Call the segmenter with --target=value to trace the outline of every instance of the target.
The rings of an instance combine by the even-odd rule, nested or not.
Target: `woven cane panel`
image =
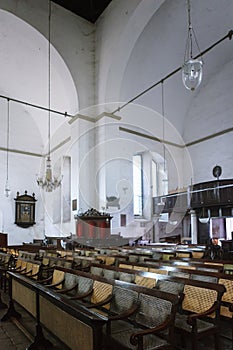
[[[225,279],[220,278],[219,280],[219,284],[223,284],[225,286],[226,290],[226,291],[223,295],[222,300],[225,301],[232,303],[233,301],[233,281]]]
[[[140,293],[139,297],[140,307],[139,305],[139,310],[136,314],[136,318],[135,319],[137,323],[151,328],[156,326],[162,323],[171,313],[171,309],[172,305],[169,301],[159,298],[152,296],[146,294]]]
[[[153,260],[154,259],[160,260],[162,256],[162,253],[154,252],[152,256]]]
[[[156,285],[156,289],[167,292],[173,294],[177,295],[182,292],[183,292],[184,287],[185,286],[181,283],[170,281],[162,280],[158,280]]]
[[[196,275],[192,274],[191,273],[190,278],[196,280],[209,282],[213,283],[217,283],[218,281],[217,277],[202,275]]]
[[[91,302],[94,304],[104,300],[105,299],[112,293],[113,286],[107,283],[100,282],[98,281],[94,281],[93,290],[93,292],[91,298]],[[108,308],[109,308],[109,304],[105,307]]]
[[[119,268],[132,269],[133,269],[133,265],[121,264],[119,264]]]
[[[211,262],[213,261],[209,262],[204,262],[204,264],[209,265],[223,266],[223,263]]]
[[[42,264],[46,266],[49,265],[50,261],[51,260],[47,257],[43,257],[42,262]]]
[[[108,279],[117,279],[118,277],[118,272],[113,270],[111,270],[103,269],[103,276]]]
[[[133,266],[133,269],[139,271],[143,271],[148,272],[149,267],[148,269],[148,267],[138,266]]]
[[[57,265],[55,266],[63,266],[64,262],[64,260],[57,260],[55,264]]]
[[[132,283],[133,282],[134,282],[135,275],[130,273],[119,272],[119,280],[126,282]]]
[[[25,286],[12,279],[12,298],[22,306],[32,315],[35,317],[36,317],[36,296],[35,292],[31,290]]]
[[[41,323],[46,327],[56,336],[69,347],[73,350],[81,349],[84,350],[93,350],[93,335],[92,328],[86,324],[68,314],[47,300],[42,297],[40,299],[40,315]]]
[[[115,261],[115,257],[106,257],[105,264],[108,265],[114,265]]]
[[[189,258],[190,254],[191,253],[178,253],[180,252],[176,253],[176,257],[185,258]]]
[[[27,262],[26,261],[22,261],[21,268],[20,269],[22,270],[26,268],[27,266]]]
[[[78,288],[77,295],[81,295],[85,293],[86,293],[92,289],[93,285],[93,279],[88,278],[80,276],[75,277],[77,278],[78,282]]]
[[[102,261],[100,262],[104,264],[106,259],[106,256],[100,255],[98,255],[97,257],[97,261],[98,260]]]
[[[127,310],[137,301],[138,297],[138,293],[135,291],[122,288],[115,286],[114,285],[113,292],[113,298],[110,305],[110,311],[116,314],[119,314],[126,310]]]
[[[52,283],[52,284],[57,283],[61,281],[61,284],[56,287],[56,288],[61,289],[62,287],[62,282],[64,278],[65,274],[65,272],[57,270],[54,270],[53,274]]]
[[[90,266],[90,260],[84,259],[83,258],[81,264],[83,268],[85,268]]]
[[[204,252],[192,252],[192,257],[195,258],[202,258],[204,254]]]
[[[11,256],[12,255],[8,254],[5,256],[4,263],[7,264],[10,260]]]
[[[91,274],[101,276],[103,276],[103,268],[94,266],[91,266],[91,271],[90,269]]]
[[[67,261],[69,260],[65,260],[64,265],[65,268],[72,268],[73,260],[74,259],[71,260]]]
[[[187,269],[192,270],[196,270],[196,267],[188,265],[176,264],[175,263],[175,267],[178,268]]]
[[[165,270],[153,268],[149,268],[149,270],[147,271],[152,272],[158,274],[162,274],[167,275],[168,274],[168,270],[163,269]]]
[[[28,272],[32,270],[33,264],[34,263],[28,262],[27,261],[26,268],[25,272]]]
[[[76,275],[75,275],[71,273],[65,273],[65,279],[64,283],[63,288],[67,289],[73,287],[75,285],[76,281]]]
[[[176,277],[187,278],[191,277],[190,276],[190,275],[189,273],[181,272],[174,271],[170,271],[169,270],[168,275]]]
[[[198,267],[197,270],[202,271],[214,272],[218,272],[218,269],[214,268],[206,267]]]
[[[168,254],[164,253],[163,255],[162,253],[162,260],[167,260],[165,261],[170,260],[170,258],[174,257],[174,254]]]
[[[232,319],[233,315],[233,312],[230,312],[228,307],[226,306],[221,306],[220,309],[220,315],[223,316],[227,317],[231,319]]]
[[[205,311],[209,309],[217,299],[217,292],[214,290],[207,289],[194,286],[186,285],[185,284],[184,291],[185,297],[182,305],[183,309],[189,311],[196,313],[204,312]]]
[[[22,263],[22,260],[18,258],[16,264],[16,268],[20,268]]]
[[[151,278],[147,277],[140,276],[136,275],[135,280],[134,282],[139,285],[149,288],[154,288],[156,284],[156,279]]]
[[[134,263],[139,261],[139,257],[138,256],[130,255],[129,256],[129,262],[133,262]]]
[[[38,274],[40,267],[40,265],[38,264],[33,264],[32,271],[32,275]],[[37,279],[38,277],[39,276],[34,276],[33,279]]]

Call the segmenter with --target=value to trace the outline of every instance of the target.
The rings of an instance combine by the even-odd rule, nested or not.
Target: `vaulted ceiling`
[[[54,2],[70,11],[83,18],[93,23],[95,23],[98,18],[109,4],[112,0],[53,0],[53,2]]]

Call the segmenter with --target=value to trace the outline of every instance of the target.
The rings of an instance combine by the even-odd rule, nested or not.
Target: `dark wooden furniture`
[[[35,224],[35,205],[37,200],[35,198],[35,193],[32,194],[32,196],[28,195],[26,190],[23,195],[19,195],[19,192],[17,192],[17,195],[15,199],[15,224],[21,227],[26,228]]]
[[[92,209],[80,215],[75,216],[76,222],[76,234],[78,238],[79,239],[90,240],[102,240],[110,237],[110,231],[112,215],[111,217],[109,214],[101,213],[95,210],[96,209]]]
[[[99,316],[93,312],[69,299],[64,297],[58,293],[38,283],[16,273],[9,272],[10,281],[9,285],[10,293],[10,300],[9,309],[1,321],[6,321],[12,316],[20,320],[21,316],[15,309],[14,304],[18,303],[34,317],[37,321],[35,340],[28,349],[51,349],[53,345],[43,336],[43,327],[60,339],[65,345],[72,349],[84,349],[83,345],[85,344],[85,350],[102,350],[102,327],[107,322],[103,316]]]
[[[8,238],[8,235],[5,233],[0,233],[0,247],[2,248],[6,248],[8,244],[7,242]]]

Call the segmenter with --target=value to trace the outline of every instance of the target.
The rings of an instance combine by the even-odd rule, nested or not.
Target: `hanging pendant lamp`
[[[46,166],[45,173],[44,177],[39,177],[37,178],[37,182],[39,186],[40,187],[47,192],[51,192],[61,186],[62,177],[57,177],[53,176],[52,172],[51,155],[51,1],[49,0],[49,15],[48,22],[49,26],[48,31],[48,82],[48,152],[46,160]]]
[[[9,99],[7,99],[7,159],[6,176],[6,181],[4,191],[4,195],[8,198],[10,196],[11,192],[9,184],[9,178],[8,180],[9,174],[9,142],[10,124],[10,112]]]
[[[189,90],[194,91],[200,84],[202,80],[203,72],[203,63],[201,59],[200,58],[194,59],[193,56],[193,38],[200,53],[200,50],[197,41],[196,36],[191,23],[191,7],[190,0],[187,0],[188,12],[188,34],[186,43],[186,47],[183,66],[182,67],[182,78],[184,86]]]

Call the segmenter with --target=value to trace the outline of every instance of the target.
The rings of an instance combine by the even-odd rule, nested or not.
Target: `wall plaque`
[[[35,224],[35,205],[37,200],[35,199],[35,195],[33,192],[32,196],[28,195],[26,190],[23,195],[19,195],[19,192],[17,192],[17,195],[15,199],[15,224],[21,227],[26,228]]]

